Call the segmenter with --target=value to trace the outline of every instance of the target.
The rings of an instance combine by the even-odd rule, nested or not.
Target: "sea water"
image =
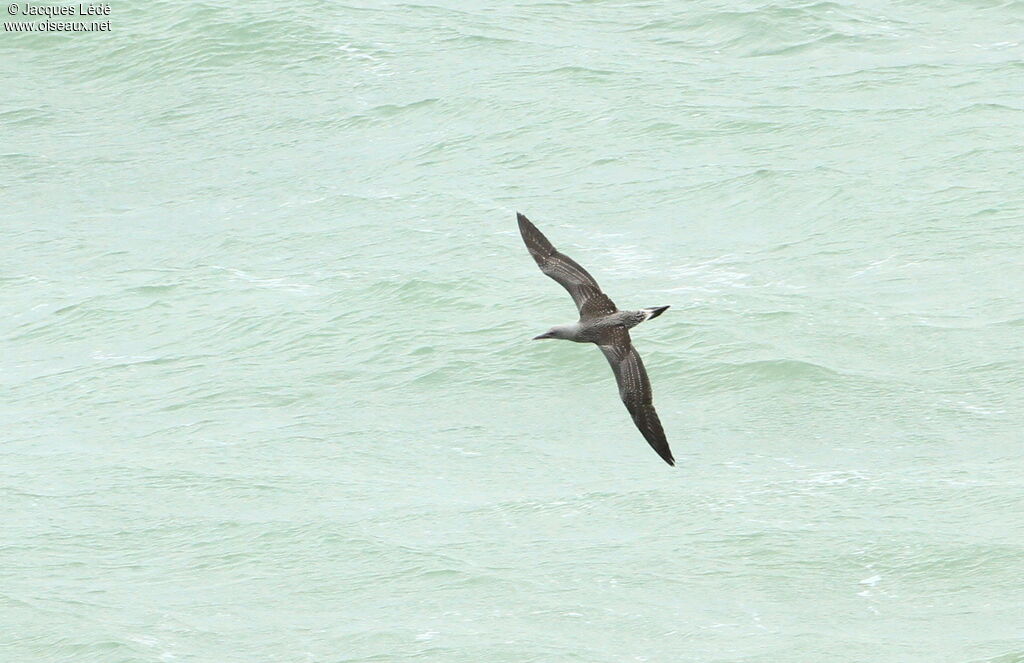
[[[1024,5],[1019,1],[702,1],[299,0],[110,2],[109,31],[0,32],[0,348],[0,661],[9,662],[725,662],[1024,662],[1024,467],[1021,424],[1024,419]],[[514,211],[524,212],[624,308],[671,305],[666,314],[633,330],[678,467],[669,468],[650,450],[624,410],[605,359],[594,347],[529,338],[577,314],[567,294],[537,269],[518,237]]]

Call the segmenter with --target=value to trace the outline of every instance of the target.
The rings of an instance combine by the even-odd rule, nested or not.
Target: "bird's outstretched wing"
[[[632,345],[628,331],[619,325],[604,332],[599,346],[609,362],[617,380],[620,396],[636,425],[655,452],[670,465],[674,465],[674,459],[659,418],[653,404],[652,389],[642,360]]]
[[[572,259],[558,251],[527,217],[520,213],[516,213],[522,237],[530,253],[544,274],[550,277],[563,286],[571,295],[579,311],[581,320],[614,313],[618,308],[602,291],[595,279],[582,267]]]

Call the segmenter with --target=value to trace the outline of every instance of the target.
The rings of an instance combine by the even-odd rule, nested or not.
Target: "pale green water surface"
[[[113,2],[109,34],[0,34],[0,348],[0,660],[7,662],[748,662],[1024,662],[1024,3],[1017,1],[468,1],[154,1]],[[621,306],[673,305],[668,313],[634,331],[679,468],[664,466],[632,426],[602,355],[595,348],[527,339],[575,314],[569,297],[535,268],[515,231],[518,208],[592,272]]]

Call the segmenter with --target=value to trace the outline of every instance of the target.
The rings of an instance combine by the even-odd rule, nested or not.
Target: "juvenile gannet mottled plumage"
[[[559,252],[524,214],[516,213],[522,237],[530,253],[542,271],[563,286],[574,300],[580,316],[577,322],[553,327],[534,339],[560,339],[597,344],[609,362],[617,380],[620,396],[636,425],[654,450],[670,465],[674,465],[674,460],[659,418],[653,404],[651,386],[642,361],[632,344],[628,330],[641,322],[657,317],[670,306],[651,307],[639,310],[620,311],[586,270],[569,257]]]

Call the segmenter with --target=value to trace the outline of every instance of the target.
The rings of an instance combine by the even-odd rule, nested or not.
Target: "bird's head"
[[[568,340],[571,338],[572,330],[567,326],[560,325],[554,327],[543,333],[532,338],[532,340],[553,339],[561,339]]]

